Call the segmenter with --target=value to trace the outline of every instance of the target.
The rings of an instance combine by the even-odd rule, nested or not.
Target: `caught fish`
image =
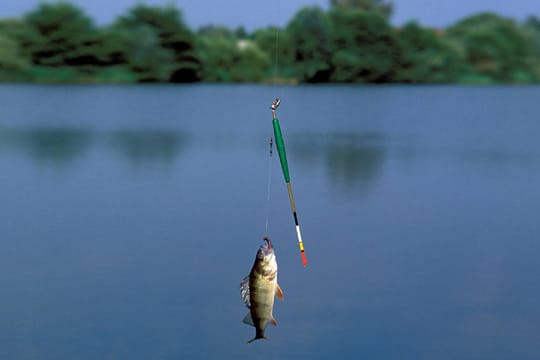
[[[244,303],[250,310],[243,320],[244,323],[256,327],[256,336],[247,342],[250,343],[258,339],[267,339],[264,333],[266,326],[269,322],[275,326],[277,323],[272,314],[275,295],[283,301],[283,294],[277,282],[277,264],[274,251],[269,237],[265,237],[266,244],[261,245],[257,253],[254,264],[249,275],[242,280],[240,284],[241,295]]]

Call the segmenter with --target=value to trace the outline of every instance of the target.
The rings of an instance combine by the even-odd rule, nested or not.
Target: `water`
[[[0,358],[29,359],[330,358],[423,359],[537,359],[540,355],[539,269],[537,265],[540,158],[539,87],[234,86],[0,86],[1,109],[0,118],[0,219],[0,288]],[[285,137],[292,181],[309,264],[304,270],[298,252],[293,221],[277,158],[273,158],[269,228],[276,249],[285,301],[276,300],[274,311],[279,326],[266,329],[269,340],[246,345],[255,330],[241,323],[245,310],[239,295],[238,283],[249,271],[265,232],[268,153],[267,144],[271,129],[270,102],[275,95],[283,98],[278,113]]]

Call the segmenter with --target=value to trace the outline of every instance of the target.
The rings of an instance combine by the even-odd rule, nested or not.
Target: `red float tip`
[[[305,267],[307,266],[307,259],[305,253],[306,252],[301,252],[302,260],[304,268]]]

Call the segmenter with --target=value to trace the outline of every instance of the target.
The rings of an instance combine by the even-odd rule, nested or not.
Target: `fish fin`
[[[242,321],[246,324],[255,327],[253,320],[251,316],[251,314],[249,311]]]
[[[256,337],[252,339],[247,341],[248,344],[250,344],[254,341],[258,339],[269,339],[265,336],[261,337]]]
[[[249,280],[249,275],[248,275],[241,281],[240,286],[240,290],[242,299],[246,307],[250,308],[251,307],[250,300]]]
[[[284,296],[282,291],[278,283],[276,283],[275,290],[275,294],[280,300],[284,300]]]
[[[258,339],[268,339],[264,334],[264,329],[256,329],[256,334],[254,338],[250,340],[248,340],[248,344],[253,342],[254,341]]]
[[[273,326],[277,326],[277,321],[272,317],[270,321],[270,322]]]

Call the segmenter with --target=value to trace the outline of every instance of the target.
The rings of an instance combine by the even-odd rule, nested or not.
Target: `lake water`
[[[540,270],[538,266],[540,190],[540,87],[289,86],[24,86],[0,85],[0,289],[0,359],[333,359],[538,359],[540,355]],[[279,280],[286,301],[276,300],[274,314],[279,326],[266,328],[269,340],[246,344],[255,331],[241,322],[247,311],[240,298],[239,282],[249,271],[264,234],[267,214],[279,266]],[[278,113],[287,146],[292,183],[309,266],[302,266],[286,189],[276,155],[271,160],[271,200],[267,203],[268,141],[272,130],[269,106],[274,96],[283,98]]]

